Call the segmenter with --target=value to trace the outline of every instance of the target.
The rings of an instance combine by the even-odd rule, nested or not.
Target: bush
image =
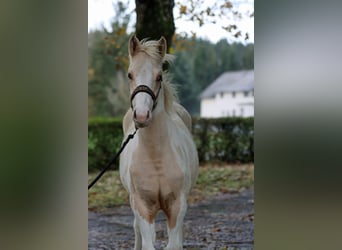
[[[197,148],[200,162],[214,162],[237,163],[241,163],[254,162],[254,118],[230,118],[206,119],[193,119],[193,124],[192,132]]]
[[[211,119],[193,118],[193,136],[197,147],[199,159],[201,163],[208,162],[243,163],[254,162],[254,118],[227,118]],[[107,163],[119,149],[121,145],[123,137],[122,124],[122,117],[118,118],[90,118],[88,124],[88,167],[89,171],[93,171],[97,169],[103,169]],[[112,169],[118,169],[118,161],[112,167]]]
[[[96,169],[103,169],[108,162],[113,157],[120,147],[122,142],[123,135],[122,128],[122,118],[93,118],[89,119],[88,124],[88,170],[93,171]],[[118,160],[111,168],[116,169],[118,168]]]

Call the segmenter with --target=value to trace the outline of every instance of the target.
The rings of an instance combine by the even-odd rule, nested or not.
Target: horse
[[[158,212],[162,210],[166,216],[168,236],[167,250],[176,250],[183,249],[183,222],[187,207],[187,197],[198,176],[198,157],[196,147],[191,134],[191,115],[179,104],[174,86],[170,82],[167,71],[163,71],[163,63],[172,61],[173,56],[166,53],[167,49],[166,39],[162,37],[158,40],[139,39],[134,35],[129,40],[128,47],[129,57],[128,78],[130,93],[131,106],[123,118],[123,126],[124,138],[137,129],[136,136],[127,146],[120,157],[120,178],[123,185],[129,193],[130,204],[134,215],[135,250],[153,250],[156,237],[154,222]]]

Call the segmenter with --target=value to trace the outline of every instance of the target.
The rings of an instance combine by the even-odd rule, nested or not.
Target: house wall
[[[205,98],[201,100],[201,105],[200,116],[208,118],[225,117],[229,116],[231,117],[238,116],[243,117],[247,117],[254,116],[254,96],[253,91],[249,91],[247,96],[245,96],[244,92],[235,92],[235,97],[232,92],[223,93],[219,93],[214,96],[216,97],[209,98]]]

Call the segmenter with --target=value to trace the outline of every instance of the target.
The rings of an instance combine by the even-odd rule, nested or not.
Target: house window
[[[232,93],[232,97],[235,97],[236,94],[234,90]]]
[[[236,116],[236,112],[235,109],[233,109],[232,114],[233,118],[234,117]]]
[[[244,91],[244,96],[247,97],[249,93],[247,92],[249,91]]]
[[[244,113],[244,108],[241,108],[240,110],[241,114],[242,118]]]

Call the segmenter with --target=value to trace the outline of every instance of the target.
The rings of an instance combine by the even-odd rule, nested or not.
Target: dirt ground
[[[254,237],[254,191],[251,189],[236,193],[232,193],[222,194],[209,200],[203,201],[195,205],[189,206],[184,220],[184,239],[183,246],[185,250],[233,250],[237,249],[242,250],[248,250],[253,249]],[[114,250],[133,249],[134,245],[133,215],[129,206],[112,207],[103,212],[89,211],[88,218],[88,250],[103,250],[112,249]],[[166,219],[163,213],[159,213],[156,220],[156,242],[155,246],[157,250],[165,249],[167,242],[167,238]]]

